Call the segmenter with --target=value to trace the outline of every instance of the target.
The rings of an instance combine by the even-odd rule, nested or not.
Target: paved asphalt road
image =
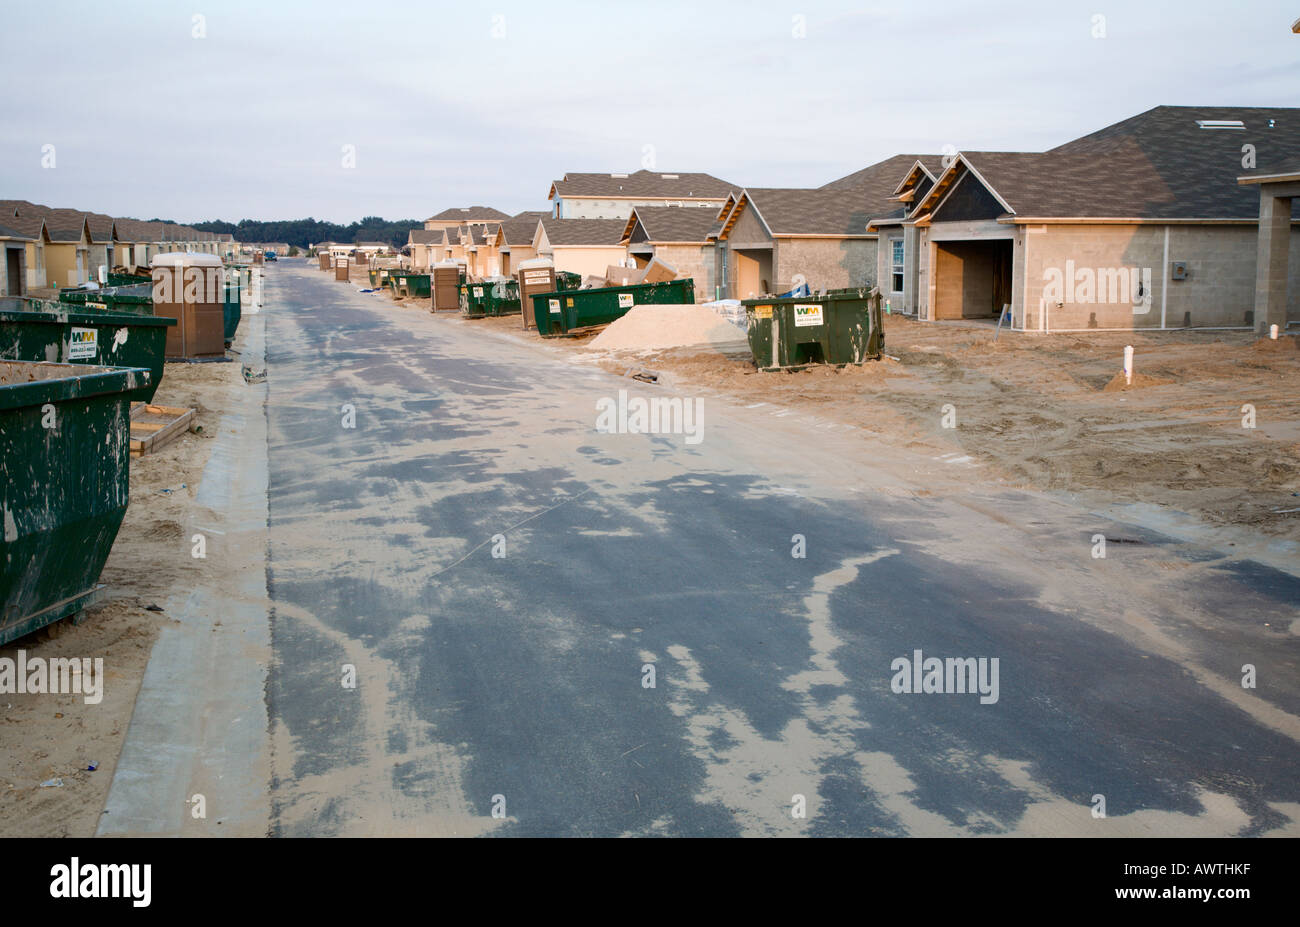
[[[926,495],[927,481],[962,464],[883,453],[851,429],[783,410],[704,395],[704,436],[597,434],[596,402],[603,397],[694,394],[612,376],[541,343],[518,342],[474,323],[403,308],[293,261],[268,268],[270,590],[275,658],[269,694],[274,749],[273,828],[276,834],[722,835],[1095,834],[1295,834],[1300,815],[1298,579],[1099,518],[1055,500],[971,482],[969,493]],[[906,694],[891,692],[892,662],[919,649],[927,656],[998,658],[998,701],[986,705],[977,694]],[[1096,531],[1115,539],[1103,561],[1089,554]],[[1242,664],[1256,666],[1257,689],[1241,688]],[[804,535],[807,557],[792,557],[793,535]]]

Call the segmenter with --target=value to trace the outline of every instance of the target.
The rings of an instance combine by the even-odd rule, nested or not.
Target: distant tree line
[[[422,220],[407,220],[389,221],[377,216],[369,216],[348,225],[341,225],[309,218],[296,220],[262,222],[244,219],[237,223],[216,220],[192,224],[195,229],[217,233],[231,233],[238,242],[281,242],[304,249],[323,241],[334,241],[340,243],[385,242],[399,249],[407,244],[409,230],[423,228]]]

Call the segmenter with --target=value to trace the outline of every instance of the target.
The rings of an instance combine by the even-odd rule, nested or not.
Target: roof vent
[[[626,179],[629,175],[625,173],[611,173],[610,177],[614,179]]]
[[[1244,122],[1240,120],[1197,120],[1197,125],[1203,129],[1229,129],[1236,130],[1245,128]]]
[[[675,174],[662,174],[661,177],[666,180],[674,180],[679,179],[679,175]]]

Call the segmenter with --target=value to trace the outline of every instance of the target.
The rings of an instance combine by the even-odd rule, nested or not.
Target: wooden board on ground
[[[133,406],[130,413],[131,419],[130,452],[132,457],[139,457],[157,450],[189,429],[195,416],[195,410],[191,408],[179,408],[139,403]]]

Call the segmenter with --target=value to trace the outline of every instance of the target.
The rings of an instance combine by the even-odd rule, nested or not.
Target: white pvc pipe
[[[1270,327],[1270,338],[1277,341],[1279,333],[1279,326],[1276,324],[1272,324]]]
[[[1131,385],[1132,380],[1134,348],[1130,345],[1125,347],[1124,352],[1124,371],[1126,379],[1126,384]]]

